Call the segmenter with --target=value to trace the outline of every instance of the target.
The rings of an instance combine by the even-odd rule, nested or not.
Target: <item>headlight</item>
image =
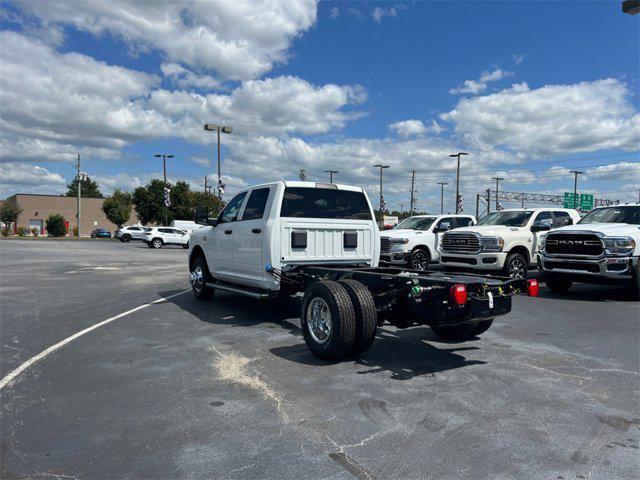
[[[614,254],[618,254],[627,255],[631,254],[634,250],[636,245],[635,241],[629,237],[604,237],[603,239],[605,248],[607,251],[607,253]]]
[[[480,237],[480,244],[483,251],[496,252],[501,251],[504,246],[504,242],[503,238],[499,237],[488,237],[482,236],[484,237]]]
[[[543,252],[545,248],[546,238],[548,232],[545,232],[545,233],[538,236],[538,240],[537,247],[538,251],[539,251]]]
[[[391,243],[394,244],[405,244],[409,243],[409,239],[407,238],[391,238]]]

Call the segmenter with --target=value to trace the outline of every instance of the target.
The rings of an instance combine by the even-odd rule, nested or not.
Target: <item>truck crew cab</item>
[[[535,209],[507,209],[491,213],[478,222],[476,226],[454,230],[443,235],[440,247],[440,263],[446,267],[484,271],[496,271],[505,276],[516,278],[525,278],[529,269],[537,260],[537,246],[539,232],[575,223],[580,219],[578,212],[572,209],[552,208],[539,208]]]
[[[456,228],[472,226],[476,223],[475,217],[468,215],[419,215],[406,218],[395,228],[381,233],[381,252],[380,261],[396,265],[405,265],[417,270],[426,270],[432,262],[439,262],[438,245],[443,233]]]
[[[603,207],[594,209],[575,225],[563,227],[546,234],[540,243],[538,262],[548,288],[557,293],[567,292],[574,282],[626,285],[631,289],[636,299],[640,298],[640,204],[628,204]]]
[[[306,344],[313,354],[323,359],[334,359],[349,354],[356,355],[365,352],[374,341],[377,325],[385,320],[398,327],[407,327],[415,323],[427,324],[440,337],[451,339],[466,339],[481,334],[491,326],[494,317],[511,311],[511,297],[521,292],[537,295],[537,281],[505,280],[471,275],[462,275],[378,267],[380,236],[369,199],[362,188],[337,184],[280,181],[257,186],[238,193],[215,218],[210,218],[206,210],[197,209],[195,220],[206,227],[192,231],[189,241],[189,276],[194,296],[199,300],[209,300],[217,289],[264,299],[286,295],[303,294],[301,305],[301,326]]]

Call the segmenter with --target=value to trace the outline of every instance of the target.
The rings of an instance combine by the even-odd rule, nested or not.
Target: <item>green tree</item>
[[[129,219],[132,209],[132,197],[131,193],[122,191],[117,188],[112,195],[103,201],[102,209],[108,219],[119,228]]]
[[[207,207],[209,213],[212,218],[218,215],[218,214],[224,207],[224,202],[221,202],[218,197],[209,193],[198,191],[191,191],[191,202],[194,210],[198,207]]]
[[[46,229],[49,236],[56,237],[63,237],[66,233],[65,219],[61,215],[53,214],[46,219]]]
[[[192,193],[188,184],[182,181],[178,181],[171,189],[170,196],[171,200],[170,215],[170,221],[174,219],[185,220],[193,220],[194,209]]]
[[[22,211],[16,203],[12,201],[5,201],[0,204],[0,222],[5,224],[8,232],[9,227],[12,222],[17,222],[18,217]]]
[[[145,225],[152,222],[160,224],[164,223],[164,218],[165,212],[163,192],[164,192],[164,181],[157,179],[153,179],[148,185],[136,188],[133,193],[132,198],[132,202],[136,209],[137,215],[141,223]]]
[[[89,176],[84,176],[81,182],[81,196],[88,198],[103,198],[103,196],[99,189],[98,184],[92,180]],[[67,191],[65,195],[69,197],[76,197],[78,193],[78,178],[76,177],[71,183],[67,185]]]

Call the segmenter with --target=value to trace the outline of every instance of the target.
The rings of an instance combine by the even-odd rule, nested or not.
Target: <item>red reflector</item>
[[[531,279],[527,281],[527,287],[528,295],[533,297],[537,297],[539,294],[539,285],[538,281],[534,279]]]
[[[451,299],[458,305],[462,305],[466,304],[467,300],[467,290],[465,284],[456,284],[451,287],[450,294]]]

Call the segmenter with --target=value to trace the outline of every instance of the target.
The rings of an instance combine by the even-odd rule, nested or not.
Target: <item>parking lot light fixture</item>
[[[203,126],[205,131],[217,131],[217,165],[218,187],[218,196],[220,200],[222,195],[221,164],[221,157],[220,136],[220,132],[230,134],[233,132],[233,127],[229,126],[220,126],[212,123],[208,123]]]
[[[387,165],[377,164],[373,166],[376,168],[380,168],[380,187],[379,196],[380,194],[379,201],[379,205],[380,213],[382,216],[383,210],[383,169],[391,168]]]
[[[464,155],[470,155],[466,152],[459,152],[456,154],[450,154],[449,157],[457,157],[457,164],[456,187],[455,210],[456,215],[459,213],[460,200],[459,191],[460,162],[460,157]]]
[[[339,173],[338,171],[334,170],[325,170],[325,173],[329,173],[330,175],[330,183],[333,183],[333,175]]]
[[[165,190],[167,188],[166,167],[166,159],[169,158],[174,158],[174,155],[170,154],[155,154],[154,157],[159,158],[161,157],[163,160],[163,176],[164,186]],[[167,225],[168,221],[168,208],[165,204],[164,208],[165,210],[165,226]]]

